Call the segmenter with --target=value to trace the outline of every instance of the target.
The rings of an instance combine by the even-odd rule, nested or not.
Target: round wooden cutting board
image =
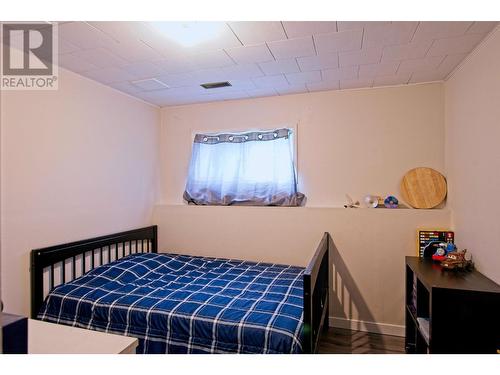
[[[403,198],[408,204],[414,208],[433,208],[441,204],[445,199],[447,192],[447,185],[444,176],[432,168],[420,167],[408,171],[404,176],[401,183],[401,191]]]

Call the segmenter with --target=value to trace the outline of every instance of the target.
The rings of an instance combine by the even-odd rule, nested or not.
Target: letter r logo
[[[53,26],[50,24],[42,24],[38,23],[30,24],[2,24],[3,48],[3,76],[12,75],[20,76],[33,75],[53,75]]]

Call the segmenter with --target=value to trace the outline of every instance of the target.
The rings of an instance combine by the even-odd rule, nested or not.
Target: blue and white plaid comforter
[[[243,261],[168,254],[134,254],[103,266],[98,267],[79,278],[55,288],[46,299],[38,316],[42,320],[101,331],[135,337],[139,339],[138,353],[296,353],[302,352],[301,343],[303,320],[303,269],[298,267]]]

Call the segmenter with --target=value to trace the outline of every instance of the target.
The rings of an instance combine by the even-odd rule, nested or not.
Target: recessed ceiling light
[[[224,22],[151,22],[153,27],[165,36],[179,44],[187,47],[191,47],[206,41],[217,38],[222,32],[226,26]]]

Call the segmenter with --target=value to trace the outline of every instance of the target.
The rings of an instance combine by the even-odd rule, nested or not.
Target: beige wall
[[[404,255],[415,255],[415,230],[424,227],[447,227],[449,223],[449,210],[348,210],[340,208],[345,201],[345,192],[359,199],[368,193],[399,195],[399,181],[406,171],[417,166],[428,166],[442,171],[444,166],[444,97],[441,83],[413,86],[317,93],[166,108],[162,109],[161,144],[161,200],[154,210],[153,222],[159,224],[160,250],[167,251],[305,265],[325,230],[331,232],[338,249],[334,264],[339,269],[336,293],[332,293],[332,321],[339,325],[348,325],[351,321],[354,327],[403,334]],[[196,207],[183,205],[182,198],[188,166],[193,132],[199,131],[239,130],[283,125],[298,126],[298,164],[300,188],[308,197],[307,207],[297,208],[240,207]],[[358,320],[366,322],[365,326],[356,326]]]
[[[477,268],[488,277],[500,284],[500,223],[499,219],[500,205],[499,194],[500,188],[500,29],[498,27],[445,84],[446,112],[446,169],[448,173],[449,191],[449,205],[452,209],[453,224],[457,234],[457,242],[460,247],[467,248],[472,254]]]
[[[2,297],[7,312],[29,314],[29,253],[31,249],[138,227],[149,224],[157,190],[158,172],[158,128],[160,114],[158,108],[149,105],[70,72],[60,70],[59,91],[36,92],[30,91],[3,92],[1,100],[1,171]]]
[[[416,254],[415,228],[446,226],[450,222],[448,209],[428,210],[404,210],[323,208],[233,207],[210,207],[179,205],[165,206],[157,205],[154,210],[153,221],[159,225],[159,250],[179,253],[273,262],[305,266],[309,260],[326,230],[331,233],[337,249],[330,254],[333,259],[333,278],[331,298],[331,323],[341,326],[404,336],[404,256]]]
[[[164,108],[162,116],[162,189],[162,204],[182,204],[182,195],[185,185],[193,134],[197,131],[237,130],[286,125],[298,126],[298,168],[300,189],[307,195],[309,207],[339,207],[345,202],[345,192],[359,198],[369,193],[384,195],[399,193],[399,181],[406,171],[416,166],[428,166],[442,171],[444,166],[444,100],[442,84],[427,84],[404,87],[325,92],[266,98]]]

